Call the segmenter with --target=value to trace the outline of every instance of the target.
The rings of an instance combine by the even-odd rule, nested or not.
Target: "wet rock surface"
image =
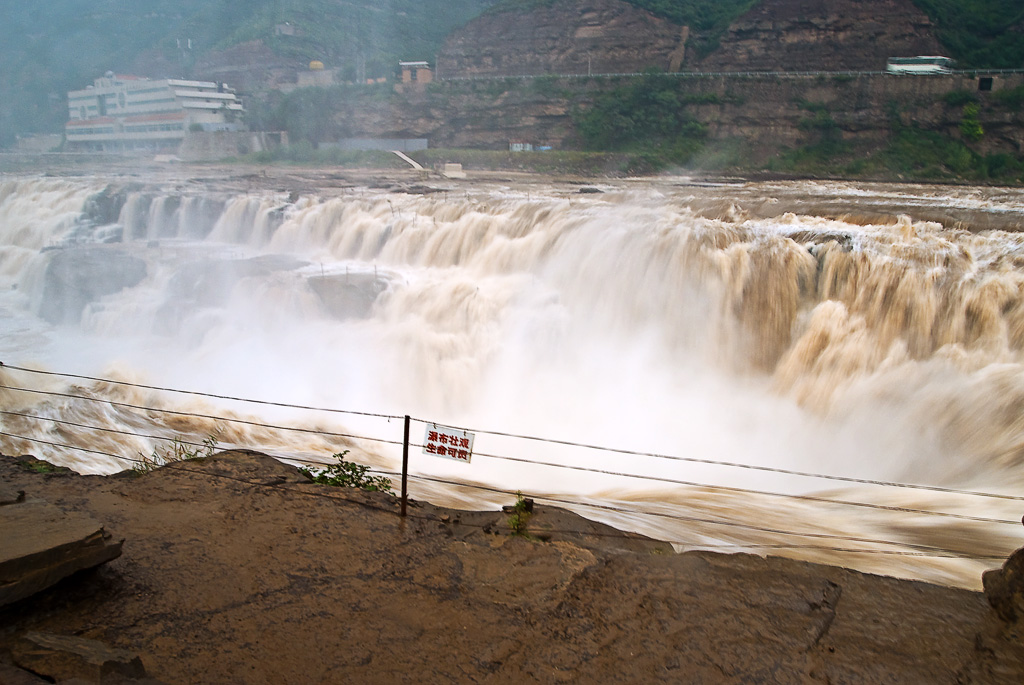
[[[396,501],[383,494],[313,485],[293,468],[259,453],[234,451],[128,478],[31,473],[0,457],[0,484],[110,522],[128,538],[122,558],[0,611],[0,650],[15,651],[30,632],[87,638],[140,657],[149,677],[168,683],[397,682],[411,677],[420,682],[536,682],[1020,683],[1024,644],[978,592],[864,574],[840,568],[769,557],[674,552],[664,543],[624,533],[558,509],[537,505],[529,522],[530,538],[509,535],[508,513],[458,511],[416,502],[401,520]]]
[[[378,296],[387,289],[387,281],[370,274],[357,273],[314,277],[309,279],[309,286],[317,296],[327,312],[333,317],[340,320],[352,318],[364,318],[368,316]]]
[[[86,306],[104,297],[140,283],[147,275],[146,262],[122,249],[102,246],[64,248],[51,251],[45,272],[45,280],[38,310],[41,317],[54,324],[78,323]]]
[[[1024,619],[1024,549],[1020,549],[1010,556],[1002,568],[990,570],[983,575],[983,584],[986,597],[993,608],[1004,622],[1014,622]]]
[[[0,592],[0,606],[12,603],[32,595],[83,569],[89,569],[120,556],[122,542],[113,539],[96,520],[80,512],[66,512],[40,499],[26,496],[23,490],[16,491],[0,484]]]
[[[15,664],[25,670],[57,682],[70,680],[75,678],[90,682],[137,682],[146,676],[145,667],[138,656],[126,650],[113,648],[99,641],[78,637],[35,632],[28,632],[12,647],[12,656]]]

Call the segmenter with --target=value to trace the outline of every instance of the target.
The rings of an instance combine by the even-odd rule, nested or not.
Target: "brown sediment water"
[[[327,460],[337,451],[393,471],[399,463],[400,415],[451,425],[625,449],[626,454],[481,433],[470,467],[417,455],[416,474],[611,506],[586,513],[692,548],[762,550],[973,587],[991,560],[1021,545],[1021,501],[965,495],[963,491],[1016,496],[1024,484],[1023,360],[1024,192],[1006,189],[808,182],[694,183],[682,178],[606,181],[584,195],[572,184],[532,181],[430,182],[423,188],[318,185],[307,178],[300,193],[277,180],[22,176],[0,180],[0,359],[9,364],[290,404],[370,412],[384,417],[339,415],[2,370],[3,385],[95,397],[98,403],[2,388],[3,430],[0,451],[37,453],[83,472],[108,474],[130,464],[122,458],[152,453],[163,436],[258,448],[286,458]],[[440,503],[478,507],[505,502],[500,495],[419,481],[416,492]],[[931,486],[958,492],[910,489],[809,478],[792,472]],[[142,282],[120,284],[117,271],[130,259],[146,264]],[[758,467],[751,469],[646,456],[637,452]],[[854,507],[775,495],[809,496],[874,505]],[[590,470],[536,466],[498,456]],[[59,321],[42,318],[46,311],[71,312]],[[232,423],[207,416],[239,416],[250,423]],[[283,431],[281,424],[330,433]]]

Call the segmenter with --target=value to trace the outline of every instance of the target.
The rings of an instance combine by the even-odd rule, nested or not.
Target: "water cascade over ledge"
[[[1024,492],[1024,237],[1024,193],[998,190],[801,183],[767,183],[712,187],[675,181],[606,183],[597,194],[559,185],[448,185],[418,194],[361,187],[317,191],[255,190],[214,183],[143,183],[101,178],[62,179],[23,176],[0,180],[0,360],[10,364],[274,402],[412,416],[440,423],[689,458],[1014,496]],[[1003,555],[1021,544],[1024,530],[1007,525],[893,512],[902,508],[1018,521],[1022,502],[931,491],[894,489],[626,454],[491,437],[485,452],[592,469],[578,472],[482,458],[467,467],[419,456],[416,472],[509,490],[669,513],[675,519],[579,510],[687,547],[778,553],[971,587],[994,561],[888,554],[928,544],[965,556]],[[142,411],[125,405],[237,416],[273,424],[292,423],[348,435],[401,439],[396,422],[162,394],[138,388],[0,371],[4,385],[103,398],[98,403],[0,388],[0,451],[37,454],[85,473],[112,473],[129,463],[93,453],[42,446],[12,435],[130,456],[154,450],[152,435],[183,436],[266,450],[283,458],[321,458],[348,448],[354,459],[394,470],[399,453],[389,444]],[[474,508],[508,502],[497,496],[422,483],[415,496]],[[888,509],[843,507],[739,492],[736,488],[870,503]],[[908,548],[878,546],[876,555],[841,551],[873,546],[841,538],[903,541]],[[88,431],[18,415],[14,412],[125,432]],[[832,536],[827,543],[770,531],[815,531]],[[738,520],[759,530],[709,525],[707,518]],[[597,474],[593,469],[663,478],[659,482]],[[734,490],[672,485],[672,480]]]

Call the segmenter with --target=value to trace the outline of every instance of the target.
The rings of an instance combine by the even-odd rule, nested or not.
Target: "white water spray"
[[[823,195],[822,186],[747,186],[733,190],[647,185],[582,196],[559,189],[474,188],[457,194],[410,195],[368,190],[293,199],[286,194],[109,186],[103,195],[118,208],[123,243],[43,249],[112,233],[83,210],[106,183],[27,178],[0,183],[0,317],[8,331],[0,347],[5,362],[271,401],[413,415],[433,421],[657,453],[844,476],[1016,493],[1023,483],[1024,423],[1017,408],[1024,399],[1024,241],[1010,233],[974,234],[896,215],[921,196],[913,187],[886,193],[845,186],[829,187],[849,204],[843,220],[793,211]],[[971,544],[945,522],[892,523],[879,513],[846,510],[479,459],[470,475],[456,464],[416,462],[422,472],[489,483],[499,488],[639,503],[680,513],[727,511],[733,519],[870,537],[914,540],[1003,554],[1021,541],[1015,529],[970,530]],[[509,456],[719,485],[793,493],[813,492],[836,484],[748,471],[494,439],[489,450]],[[844,489],[846,499],[1019,518],[1014,504]],[[3,400],[106,427],[144,427],[137,413],[15,394]],[[236,426],[222,428],[222,441],[291,454],[336,448],[329,440]],[[971,585],[981,563],[957,562],[900,566],[852,556],[843,563]],[[752,544],[765,535],[662,522],[635,524],[679,542]],[[267,410],[261,417],[310,422],[343,432],[388,430],[367,422]],[[107,434],[83,438],[92,449],[132,455],[152,448],[149,440]],[[85,472],[110,472],[124,464],[82,453],[47,449],[47,456]],[[1016,196],[994,204],[952,193],[944,201],[1019,219],[1024,203]],[[71,298],[78,323],[40,321],[41,298]],[[203,435],[213,426],[150,419],[146,433]],[[90,278],[89,268],[112,279],[108,288],[87,293],[56,290],[54,284]],[[350,445],[372,461],[395,466],[390,448],[357,442]],[[854,220],[859,204],[892,207],[891,220]],[[27,437],[54,438],[58,429],[4,418]],[[139,261],[146,277],[117,288],[119,271]],[[4,452],[43,452],[29,443],[0,437]],[[170,402],[166,397],[128,392],[137,404]],[[253,408],[200,405],[211,412],[254,412]],[[129,391],[88,387],[103,398]]]

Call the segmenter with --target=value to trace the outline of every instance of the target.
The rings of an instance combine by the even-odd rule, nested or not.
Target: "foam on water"
[[[114,235],[82,210],[108,180],[22,179],[0,183],[0,319],[3,362],[269,401],[414,416],[430,421],[657,453],[845,476],[1017,493],[1024,482],[1024,359],[1024,242],[1016,232],[974,233],[900,215],[910,203],[950,212],[964,206],[1020,222],[1024,201],[1010,191],[811,184],[758,184],[695,187],[674,181],[606,183],[601,194],[572,194],[559,187],[483,187],[424,196],[362,189],[296,198],[281,193],[124,186],[117,223],[125,242],[89,248],[99,261],[113,253],[146,262],[146,278],[133,286],[87,298],[77,324],[49,324],[37,316],[41,296],[83,297],[52,288],[73,278],[58,270],[51,245]],[[933,544],[968,554],[1004,554],[1022,541],[1017,529],[838,507],[480,458],[471,466],[417,458],[419,473],[484,482],[499,488],[645,506],[696,519],[713,513],[751,525]],[[238,416],[391,440],[401,438],[397,422],[194,399],[79,381],[78,388],[107,404],[3,390],[2,407],[128,433],[199,440],[215,432],[223,445],[244,445],[286,456],[323,458],[349,448],[366,461],[394,469],[398,452],[387,444],[156,414],[108,402]],[[480,452],[734,488],[805,494],[837,487],[834,482],[487,436],[477,445]],[[781,534],[605,512],[601,515],[688,546],[808,543]],[[3,415],[4,432],[131,457],[154,449],[155,439]],[[866,568],[974,586],[984,563],[788,550]],[[1016,521],[1015,503],[841,485],[842,498],[910,508],[966,511]],[[85,472],[109,472],[125,467],[118,459],[0,436],[4,452],[33,452]],[[814,197],[840,198],[851,217],[866,203],[872,210],[856,221],[802,211]],[[493,504],[494,497],[423,489],[424,496],[471,505]],[[4,370],[5,385],[40,384],[40,377]],[[893,217],[875,223],[869,217],[890,203]],[[45,390],[70,386],[46,376]]]

